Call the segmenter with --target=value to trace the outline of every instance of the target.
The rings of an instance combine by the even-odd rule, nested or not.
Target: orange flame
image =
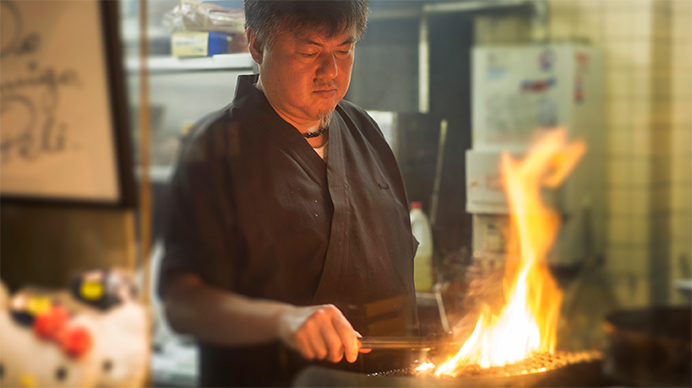
[[[434,364],[426,361],[416,368],[415,371],[419,372],[420,373],[425,373],[434,369]]]
[[[568,145],[565,129],[556,129],[548,132],[540,138],[524,159],[517,161],[507,153],[502,153],[501,164],[503,183],[509,206],[512,233],[519,249],[518,262],[508,264],[504,279],[505,305],[496,316],[487,304],[483,306],[474,330],[457,355],[435,370],[436,375],[457,375],[461,366],[475,364],[483,368],[512,364],[525,358],[532,352],[554,352],[556,342],[556,330],[562,295],[545,262],[545,258],[555,238],[560,225],[558,213],[542,204],[541,186],[556,187],[562,182],[586,150],[584,141],[577,141]]]

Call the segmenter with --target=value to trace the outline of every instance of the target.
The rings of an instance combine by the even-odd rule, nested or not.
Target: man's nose
[[[331,78],[335,78],[338,74],[338,67],[336,58],[334,53],[330,53],[326,52],[321,55],[319,67],[316,74],[320,77]]]

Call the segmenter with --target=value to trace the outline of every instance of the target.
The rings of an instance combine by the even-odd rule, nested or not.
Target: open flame
[[[531,149],[523,160],[515,160],[507,153],[503,153],[501,159],[502,179],[509,206],[512,241],[518,248],[518,260],[508,263],[503,282],[506,303],[499,312],[493,312],[487,304],[483,306],[474,330],[457,355],[435,370],[436,375],[458,375],[462,366],[476,364],[483,368],[506,365],[520,361],[534,352],[554,353],[556,341],[556,330],[562,295],[545,262],[545,257],[555,238],[560,225],[558,213],[542,204],[541,187],[557,187],[569,173],[586,150],[585,142],[579,140],[568,145],[565,129],[555,129],[545,133]]]
[[[436,366],[432,363],[427,361],[425,362],[424,362],[419,366],[415,369],[415,371],[421,373],[425,373],[432,370]]]

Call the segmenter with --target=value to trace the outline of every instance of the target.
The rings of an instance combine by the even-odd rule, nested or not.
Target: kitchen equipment
[[[606,352],[604,366],[604,373],[624,383],[640,386],[692,386],[692,307],[653,307],[643,309],[619,311],[608,314],[604,327],[609,340],[609,347]]]
[[[534,353],[517,363],[499,367],[481,368],[476,365],[469,365],[458,371],[457,377],[442,376],[438,377],[433,374],[434,368],[419,372],[418,367],[431,362],[439,366],[457,352],[464,343],[444,335],[425,338],[419,337],[364,337],[359,339],[363,348],[372,349],[368,356],[381,352],[387,352],[403,361],[397,363],[399,369],[383,369],[361,368],[360,372],[337,370],[324,365],[309,367],[299,373],[292,384],[297,387],[328,387],[351,386],[375,387],[382,386],[407,387],[434,387],[472,386],[491,387],[501,386],[508,387],[534,387],[611,386],[613,381],[602,375],[602,355],[599,351],[577,352]],[[409,360],[407,365],[404,359]]]
[[[361,348],[374,350],[381,349],[399,349],[422,350],[426,351],[432,349],[432,344],[428,340],[417,338],[395,337],[364,337],[359,340],[361,344]]]
[[[505,229],[508,209],[500,178],[499,160],[502,152],[507,151],[520,158],[528,149],[538,130],[565,126],[570,138],[581,138],[587,142],[587,152],[560,189],[551,191],[547,202],[562,215],[562,230],[547,260],[551,266],[574,267],[583,263],[587,256],[603,254],[605,245],[605,200],[604,169],[603,55],[598,49],[579,44],[551,44],[524,46],[478,46],[473,49],[472,90],[473,127],[472,148],[466,152],[467,211],[473,215],[473,244],[474,258],[486,261],[503,262],[505,249]]]
[[[380,349],[400,349],[419,350],[426,351],[436,349],[454,347],[458,348],[463,345],[463,343],[452,341],[447,341],[440,339],[430,339],[418,337],[364,337],[359,339],[362,348],[375,350]]]
[[[323,367],[309,367],[298,374],[293,383],[293,387],[579,387],[612,386],[612,381],[603,377],[600,370],[601,362],[597,359],[590,359],[585,361],[565,365],[559,368],[537,373],[530,373],[508,376],[479,376],[445,377],[418,376],[413,372],[402,370],[371,374],[340,371]]]

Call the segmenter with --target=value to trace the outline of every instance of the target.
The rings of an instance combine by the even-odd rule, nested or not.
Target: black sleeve
[[[213,139],[213,131],[203,131],[186,145],[169,188],[163,215],[163,228],[164,256],[161,263],[158,286],[159,295],[166,288],[167,282],[174,274],[184,272],[197,274],[207,283],[232,289],[234,272],[232,260],[233,254],[229,248],[229,238],[235,223],[235,216],[229,199],[230,181],[223,167],[223,152],[219,152],[218,139]]]

